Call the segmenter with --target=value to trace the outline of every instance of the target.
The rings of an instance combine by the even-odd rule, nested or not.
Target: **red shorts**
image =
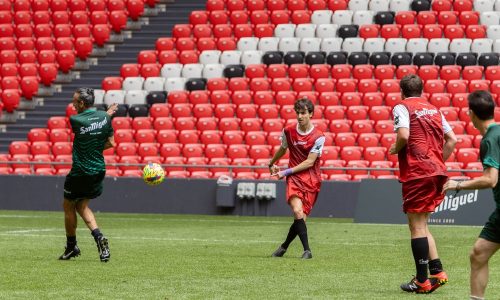
[[[300,198],[302,203],[303,208],[303,212],[307,215],[309,215],[316,201],[318,196],[318,192],[309,192],[302,189],[298,187],[294,184],[290,182],[290,183],[287,184],[287,188],[286,195],[287,202],[289,202],[292,197],[292,196],[296,196]]]
[[[446,176],[431,176],[433,177],[422,178],[402,183],[403,205],[403,211],[406,213],[417,213],[434,212],[436,207],[440,205],[444,198],[444,194],[442,192],[443,187],[449,177]]]

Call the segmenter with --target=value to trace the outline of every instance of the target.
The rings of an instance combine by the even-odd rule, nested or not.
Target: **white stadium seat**
[[[500,53],[500,39],[498,39],[494,41],[493,48],[493,52],[498,53]]]
[[[322,25],[318,25],[316,29],[316,37],[321,38],[326,38],[337,37],[338,25],[336,24],[320,24]]]
[[[259,38],[253,37],[242,37],[244,38],[240,38],[237,44],[237,49],[240,51],[246,51],[253,50],[257,50],[258,45],[259,41]]]
[[[275,28],[274,32],[274,36],[277,37],[281,38],[286,37],[294,37],[295,35],[296,24],[278,24]]]
[[[332,22],[333,24],[342,25],[348,25],[352,24],[352,20],[353,12],[349,10],[338,10],[334,12],[332,16]]]
[[[428,40],[429,39],[423,38],[412,38],[407,41],[406,46],[406,51],[409,52],[413,53],[413,55],[416,53],[423,52],[427,52]]]
[[[224,69],[225,66],[222,64],[209,64],[205,65],[203,70],[202,77],[207,79],[216,78],[222,78],[224,77],[223,73]]]
[[[298,24],[295,31],[295,37],[302,38],[311,38],[315,37],[316,25],[314,24]]]
[[[185,90],[185,84],[187,79],[182,77],[177,77],[179,78],[167,78],[165,81],[165,83],[164,90],[168,92],[175,91],[180,91]]]
[[[212,64],[219,63],[221,52],[220,50],[205,50],[204,52],[203,50],[199,57],[199,60],[201,64]]]
[[[363,51],[366,52],[370,53],[377,52],[383,52],[384,50],[385,39],[383,38],[366,38],[363,45]]]
[[[319,38],[302,38],[299,45],[299,50],[307,53],[308,52],[316,52],[320,51],[321,41],[321,39]]]
[[[342,51],[349,52],[347,53],[356,52],[362,52],[363,50],[363,46],[364,40],[361,38],[345,38],[342,44]]]
[[[270,51],[277,51],[278,49],[278,44],[280,39],[277,37],[263,37],[265,38],[261,38],[258,45],[258,50],[265,52]]]
[[[449,47],[449,51],[451,52],[458,53],[465,53],[470,52],[472,41],[471,39],[467,39],[463,38],[465,39],[455,39],[451,40]]]
[[[487,36],[489,39],[496,40],[500,39],[500,25],[492,25],[487,27]]]
[[[376,12],[370,11],[355,11],[352,18],[352,23],[356,25],[360,25],[373,24],[373,20],[375,13]]]
[[[164,86],[165,78],[161,77],[147,77],[145,81],[143,87],[144,90],[149,91],[162,91]]]
[[[351,11],[364,10],[368,10],[368,4],[369,0],[351,0],[350,2],[349,0],[348,9]]]
[[[125,77],[122,84],[122,89],[125,90],[141,90],[144,82],[144,78],[142,77]]]
[[[108,106],[114,104],[114,103],[119,104],[124,104],[124,100],[126,92],[127,91],[121,90],[108,90],[104,96],[104,104]]]
[[[94,104],[103,104],[104,99],[105,91],[101,89],[94,89]]]
[[[126,93],[124,101],[124,104],[130,105],[141,104],[145,104],[146,102],[146,97],[148,93],[147,91],[143,90],[131,90]]]
[[[331,10],[317,10],[313,12],[311,18],[311,23],[319,25],[320,24],[330,24],[331,22],[331,17],[333,13]]]
[[[242,51],[232,50],[228,51],[223,51],[220,57],[220,63],[224,65],[227,65],[240,64],[241,59]]]
[[[410,6],[411,2],[410,0],[391,0],[389,6],[389,11],[397,12],[404,11],[409,11],[411,10]]]
[[[494,0],[475,0],[473,4],[474,10],[475,11],[482,13],[480,12],[493,11],[494,9],[494,4],[495,4]]]
[[[165,78],[176,77],[180,77],[182,71],[183,65],[179,63],[175,63],[171,64],[164,64],[161,69],[161,76]]]
[[[198,78],[202,77],[203,65],[201,64],[185,64],[183,68],[181,73],[181,77],[188,78]]]
[[[381,11],[389,11],[389,0],[371,0],[369,3],[368,7],[370,11],[378,12]]]
[[[480,15],[480,24],[488,26],[495,25],[500,25],[500,19],[499,12],[493,11],[490,11],[486,12],[482,12]]]
[[[472,42],[471,47],[471,52],[478,53],[478,55],[482,54],[483,53],[487,53],[492,52],[493,42],[493,40],[486,38],[482,38],[478,39],[474,39]]]
[[[335,38],[323,38],[321,42],[320,49],[320,50],[325,52],[327,53],[332,52],[336,52],[341,51],[341,48],[343,40],[342,38],[337,38],[333,37]]]
[[[261,64],[262,62],[262,58],[263,52],[261,51],[246,51],[242,53],[241,60],[241,64],[245,65],[246,66],[252,64]]]
[[[294,51],[298,51],[299,49],[300,38],[281,38],[278,47],[279,51],[287,52]]]
[[[434,53],[445,52],[449,52],[449,48],[450,40],[445,38],[440,38],[442,39],[431,39],[428,44],[428,52]]]
[[[403,38],[388,38],[385,45],[385,51],[388,52],[392,53],[401,52],[405,52],[406,50],[406,46],[407,40]]]

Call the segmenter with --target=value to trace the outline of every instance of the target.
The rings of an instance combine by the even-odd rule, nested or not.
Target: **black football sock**
[[[425,282],[427,280],[428,258],[429,246],[427,237],[411,239],[411,246],[416,267],[417,276],[417,280],[421,283]]]
[[[72,248],[77,244],[76,237],[77,236],[67,236],[67,246],[68,248]]]
[[[430,274],[433,275],[437,274],[443,271],[442,263],[441,262],[439,258],[436,258],[438,259],[430,260],[428,265]]]
[[[295,224],[297,233],[302,243],[304,250],[304,251],[309,250],[310,250],[308,242],[308,237],[306,224],[304,220],[305,219],[299,219],[294,221]]]
[[[104,235],[100,232],[99,228],[97,228],[93,230],[92,229],[91,233],[95,240],[97,241],[98,238]]]
[[[295,238],[297,236],[297,232],[295,228],[296,220],[295,220],[290,227],[288,234],[285,241],[281,246],[286,249],[288,248],[291,243]]]

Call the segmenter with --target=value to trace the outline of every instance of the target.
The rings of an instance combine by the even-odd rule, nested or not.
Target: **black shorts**
[[[491,242],[500,244],[500,210],[496,209],[490,216],[488,221],[483,228],[479,236],[479,237]]]
[[[64,185],[64,198],[69,200],[76,201],[88,199],[92,199],[96,198],[102,194],[103,189],[103,185],[102,183],[105,176],[105,170],[95,175],[81,176],[67,175]]]

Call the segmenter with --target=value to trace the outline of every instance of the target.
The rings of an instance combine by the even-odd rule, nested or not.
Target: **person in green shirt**
[[[480,157],[483,167],[483,175],[467,181],[459,181],[449,180],[444,186],[443,191],[454,190],[470,190],[492,188],[495,202],[496,202],[496,208],[487,221],[474,245],[470,255],[471,272],[470,277],[471,292],[470,299],[477,300],[483,299],[488,281],[488,264],[489,260],[500,247],[500,185],[498,185],[498,176],[500,165],[500,126],[495,123],[494,118],[495,103],[490,92],[478,90],[470,93],[468,97],[469,113],[470,118],[473,124],[480,132],[483,137],[480,146]]]
[[[88,205],[90,200],[99,197],[103,191],[102,183],[105,176],[105,165],[103,151],[114,146],[113,129],[111,125],[111,116],[116,112],[117,104],[110,105],[107,112],[92,109],[94,102],[94,90],[90,88],[78,88],[74,94],[72,103],[78,113],[69,119],[74,136],[73,147],[73,164],[64,184],[64,199],[63,203],[67,241],[65,252],[58,258],[62,260],[68,260],[73,257],[79,256],[81,252],[77,245],[76,236],[77,221],[76,212],[80,215],[85,222],[96,242],[101,262],[107,262],[111,258],[107,239],[100,231],[97,225],[94,214]]]

